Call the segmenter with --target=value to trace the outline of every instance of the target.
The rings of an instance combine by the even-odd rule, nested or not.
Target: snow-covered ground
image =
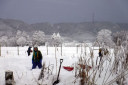
[[[43,57],[43,61],[41,62],[45,62],[47,68],[50,64],[50,67],[51,69],[53,65],[53,73],[52,75],[50,74],[46,76],[45,77],[43,81],[38,81],[38,78],[41,71],[41,69],[38,69],[38,67],[35,69],[31,70],[32,66],[32,52],[30,56],[27,56],[27,52],[28,47],[18,47],[20,48],[14,47],[2,47],[1,49],[0,66],[0,85],[4,85],[5,83],[5,71],[9,70],[13,71],[14,75],[14,79],[16,83],[16,85],[37,85],[37,82],[43,82],[43,84],[41,85],[52,85],[52,84],[56,79],[56,75],[57,75],[60,63],[60,59],[62,58],[63,60],[62,67],[60,73],[60,83],[56,84],[59,85],[79,85],[79,79],[76,79],[75,76],[75,71],[68,71],[64,69],[63,70],[63,66],[72,66],[74,67],[76,63],[77,62],[79,57],[86,52],[86,58],[89,59],[91,55],[90,56],[90,52],[89,48],[86,48],[86,50],[83,46],[82,50],[80,46],[77,50],[77,47],[63,47],[62,53],[62,57],[61,54],[61,49],[62,48],[58,47],[56,52],[57,62],[57,72],[56,70],[56,66],[55,51],[55,47],[49,47],[48,50],[48,56],[47,53],[47,47],[41,47],[37,48],[42,52]],[[96,82],[97,85],[102,85],[102,84],[106,70],[107,70],[107,66],[109,66],[107,62],[110,62],[108,61],[104,61],[107,63],[102,66],[106,69],[101,75],[101,78],[98,78]],[[95,67],[96,67],[96,62],[95,62],[98,55],[98,48],[93,48],[96,50],[93,50],[94,54],[94,59],[93,57]],[[111,77],[107,80],[111,80],[113,78]],[[91,61],[87,64],[90,64],[91,66]],[[19,50],[19,56],[18,53],[18,48]],[[112,54],[112,52],[110,56],[114,55]],[[73,83],[75,82],[75,79],[77,83]],[[96,69],[95,68],[91,68],[94,69]],[[108,75],[109,76],[109,72]]]
[[[26,52],[28,48],[29,47],[18,47],[20,48],[14,47],[2,47],[1,49],[0,66],[0,78],[1,76],[0,81],[0,85],[4,85],[5,81],[5,71],[10,70],[14,72],[14,78],[16,82],[16,85],[26,85],[24,84],[31,85],[35,85],[38,83],[34,81],[37,81],[41,70],[37,68],[33,70],[31,70],[32,64],[32,52],[30,56],[27,56],[27,52]],[[67,48],[63,48],[63,52],[64,50],[63,56],[61,56],[60,49],[61,48],[57,48],[56,54],[58,63],[57,68],[59,67],[59,59],[61,58],[65,59],[64,60],[62,64],[62,66],[67,65],[72,65],[72,63],[76,61],[77,58],[74,57],[77,57],[76,52],[76,48],[74,47],[70,48],[71,49]],[[43,62],[47,63],[46,64],[46,68],[50,63],[50,65],[54,65],[54,67],[53,74],[56,75],[55,64],[56,66],[55,62],[56,64],[55,57],[55,48],[53,47],[49,47],[48,51],[49,51],[48,56],[46,51],[47,51],[46,47],[39,47],[39,49],[42,53],[43,57]],[[60,73],[60,77],[62,80],[60,81],[65,80],[63,81],[66,85],[66,82],[73,83],[68,80],[69,78],[70,80],[74,76],[74,72],[69,72],[65,70],[62,68]],[[19,50],[19,56],[18,53],[18,48]]]

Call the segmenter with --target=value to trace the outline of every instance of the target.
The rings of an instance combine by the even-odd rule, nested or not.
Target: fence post
[[[61,57],[62,55],[62,43],[61,45]]]
[[[56,65],[56,75],[57,73],[57,62],[56,51],[56,44],[55,46],[55,53]]]
[[[48,44],[47,46],[47,56],[48,54]]]
[[[77,55],[78,53],[78,44],[76,50],[77,48]]]
[[[84,51],[86,57],[86,46],[84,42],[84,47],[85,51],[84,49],[85,53]]]
[[[81,55],[83,53],[82,42],[81,44]]]
[[[56,45],[55,47],[55,59],[56,57]]]
[[[19,45],[17,48],[18,56],[19,54]]]
[[[80,45],[81,47],[81,55],[82,53],[82,44]]]
[[[0,45],[0,57],[1,55],[1,43]]]

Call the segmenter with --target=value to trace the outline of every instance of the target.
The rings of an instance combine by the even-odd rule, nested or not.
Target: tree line
[[[3,46],[29,46],[40,45],[38,46],[43,45],[45,45],[47,43],[49,45],[60,45],[61,44],[63,39],[62,38],[59,33],[53,33],[53,35],[51,35],[47,38],[44,32],[39,30],[40,31],[34,31],[32,35],[29,35],[27,32],[18,30],[15,34],[15,36],[9,36],[5,35],[0,37],[0,45]]]

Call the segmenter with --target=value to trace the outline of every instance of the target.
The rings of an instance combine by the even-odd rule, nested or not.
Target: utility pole
[[[95,22],[95,13],[93,11],[92,16],[92,24],[96,23]]]

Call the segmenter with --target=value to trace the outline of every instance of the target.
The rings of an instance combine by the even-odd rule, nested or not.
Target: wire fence
[[[61,55],[65,56],[78,54],[82,54],[86,52],[90,52],[90,48],[88,47],[80,47],[82,46],[78,47],[51,47],[43,46],[39,46],[38,48],[42,53],[44,55],[55,55],[55,53],[60,56],[63,56]],[[27,55],[28,46],[27,48],[27,46],[25,47],[1,47],[1,56],[12,55]],[[97,54],[99,48],[97,47],[93,48],[95,47],[91,48],[96,51]],[[33,51],[33,48],[30,49]]]

